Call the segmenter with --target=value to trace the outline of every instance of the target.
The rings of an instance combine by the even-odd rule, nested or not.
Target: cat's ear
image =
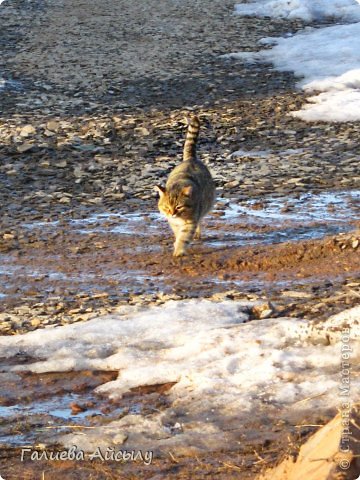
[[[159,185],[158,185],[154,187],[155,191],[157,191],[159,194],[161,198],[165,193],[166,191],[165,187],[163,187]]]
[[[192,185],[188,185],[188,186],[183,187],[182,192],[183,195],[187,196],[191,196],[191,195],[193,191],[193,187]]]

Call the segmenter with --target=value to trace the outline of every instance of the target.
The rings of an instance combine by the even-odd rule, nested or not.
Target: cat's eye
[[[177,206],[175,209],[175,212],[180,212],[185,210],[186,206],[184,205],[179,205],[181,206]]]

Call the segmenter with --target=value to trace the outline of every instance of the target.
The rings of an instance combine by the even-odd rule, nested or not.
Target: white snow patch
[[[234,52],[223,56],[224,58],[237,59],[249,64],[256,62],[273,63],[276,69],[280,71],[293,71],[296,76],[304,78],[297,84],[307,92],[323,92],[308,99],[310,103],[300,110],[291,114],[307,121],[326,121],[343,122],[360,120],[360,0],[289,0],[267,1],[263,0],[253,3],[236,5],[237,14],[294,18],[301,18],[305,20],[320,20],[326,18],[335,18],[343,22],[357,22],[344,25],[337,25],[321,28],[308,28],[294,35],[276,38],[265,38],[258,42],[271,48],[257,52]]]
[[[220,58],[240,60],[247,64],[252,64],[256,63],[259,59],[257,57],[256,53],[252,52],[248,52],[242,51],[244,52],[234,52],[227,54],[220,55]]]
[[[231,153],[228,158],[235,157],[256,158],[267,158],[272,152],[268,150],[264,150],[260,151],[256,150],[245,150],[241,149]]]
[[[103,427],[63,436],[61,440],[67,447],[75,443],[79,448],[92,451],[94,446],[115,445],[120,438],[128,437],[126,445],[154,449],[172,446],[210,449],[219,447],[219,442],[236,445],[246,420],[260,411],[262,415],[272,406],[285,415],[288,407],[293,410],[307,408],[327,408],[338,405],[341,357],[341,331],[350,324],[351,363],[355,366],[360,361],[360,307],[356,307],[317,325],[307,321],[291,318],[270,319],[247,322],[249,302],[190,300],[186,301],[170,301],[161,306],[144,308],[124,307],[116,314],[95,319],[84,323],[34,331],[23,335],[0,337],[0,357],[12,358],[20,351],[40,360],[31,364],[8,366],[9,371],[29,370],[35,372],[62,371],[85,369],[119,369],[118,379],[98,387],[97,391],[115,399],[137,386],[176,382],[169,392],[169,405],[164,410],[145,415],[128,415]],[[358,396],[360,379],[353,375],[351,393]],[[299,402],[309,397],[306,402]]]
[[[297,18],[302,19],[308,22],[333,18],[344,21],[355,21],[360,20],[360,12],[358,0],[258,0],[255,2],[235,5],[236,13],[243,15],[251,15],[263,17],[284,18],[293,19]]]

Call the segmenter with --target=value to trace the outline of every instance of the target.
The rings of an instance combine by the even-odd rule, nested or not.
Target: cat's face
[[[175,194],[173,192],[170,196],[165,188],[158,186],[155,187],[159,194],[158,208],[166,217],[171,218],[175,218],[187,220],[192,218],[192,198],[191,200],[192,187],[185,187],[180,191]]]

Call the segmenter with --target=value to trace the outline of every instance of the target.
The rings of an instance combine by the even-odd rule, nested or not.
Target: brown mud
[[[240,204],[237,208],[245,208],[245,213],[228,204],[220,202],[204,224],[202,240],[193,242],[186,257],[177,259],[172,256],[173,239],[166,221],[155,211],[136,213],[119,212],[59,222],[32,222],[19,226],[17,235],[4,235],[1,256],[2,264],[0,275],[2,280],[1,329],[4,334],[18,333],[52,324],[56,325],[88,319],[108,311],[122,303],[142,303],[161,302],[171,298],[209,297],[221,292],[234,291],[239,295],[265,296],[278,305],[278,313],[323,318],[357,301],[357,279],[360,271],[359,242],[359,223],[356,219],[358,201],[348,192],[344,205],[338,204],[336,214],[331,220],[331,213],[326,213],[324,218],[315,216],[324,209],[317,196],[310,205],[302,205],[289,217],[290,206],[284,208],[281,199],[277,199],[279,212],[273,212],[274,219],[268,219],[265,203],[253,204],[251,209]],[[293,289],[301,289],[294,303],[291,297]],[[335,203],[340,200],[335,191],[332,198]],[[341,210],[348,219],[341,218]],[[285,290],[290,290],[289,298]],[[322,296],[328,297],[324,302]]]

